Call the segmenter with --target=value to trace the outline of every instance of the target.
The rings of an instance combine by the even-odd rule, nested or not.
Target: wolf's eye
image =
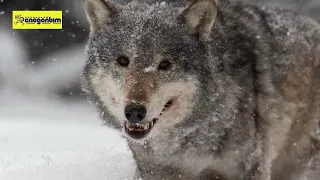
[[[159,65],[159,67],[158,65],[159,70],[168,70],[166,69],[170,68],[171,64],[171,62],[167,60],[163,60]]]
[[[127,67],[128,66],[130,62],[129,58],[124,56],[120,56],[117,60],[117,61],[119,64],[120,65],[124,67]]]

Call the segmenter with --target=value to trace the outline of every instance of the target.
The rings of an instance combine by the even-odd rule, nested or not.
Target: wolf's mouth
[[[154,118],[152,121],[144,123],[136,123],[134,124],[127,122],[124,123],[124,127],[127,134],[131,137],[135,139],[139,139],[143,138],[151,131],[154,126],[158,121],[159,120],[158,118]],[[173,100],[172,99],[167,102],[159,115],[160,117],[163,113],[163,112],[167,110],[172,104]]]
[[[152,128],[156,123],[159,120],[155,118],[150,122],[148,122],[143,124],[139,123],[132,124],[128,122],[125,122],[125,129],[128,135],[136,139],[140,139],[144,137],[150,132]]]

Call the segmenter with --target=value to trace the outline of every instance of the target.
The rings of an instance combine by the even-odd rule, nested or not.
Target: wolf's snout
[[[124,112],[126,117],[130,123],[136,123],[141,121],[145,118],[146,114],[146,108],[144,106],[136,104],[137,103],[132,103],[128,105],[125,108]]]

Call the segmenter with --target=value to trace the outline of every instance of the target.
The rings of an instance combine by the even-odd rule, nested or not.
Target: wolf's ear
[[[118,10],[116,4],[113,3],[108,0],[83,0],[83,2],[87,18],[89,22],[91,32],[95,32],[100,29],[104,27],[108,21],[110,21],[112,17],[116,14],[117,14]]]
[[[186,23],[188,27],[191,34],[193,34],[198,35],[199,39],[204,42],[208,40],[211,32],[211,30],[217,15],[217,9],[216,0],[189,0],[190,4],[180,15],[181,20],[185,23]]]

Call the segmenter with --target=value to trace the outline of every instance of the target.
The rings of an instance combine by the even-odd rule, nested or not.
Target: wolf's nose
[[[146,114],[146,108],[144,106],[133,103],[130,104],[125,107],[125,108],[124,112],[126,117],[129,121],[129,122],[134,123],[136,123],[143,120],[145,118]]]

